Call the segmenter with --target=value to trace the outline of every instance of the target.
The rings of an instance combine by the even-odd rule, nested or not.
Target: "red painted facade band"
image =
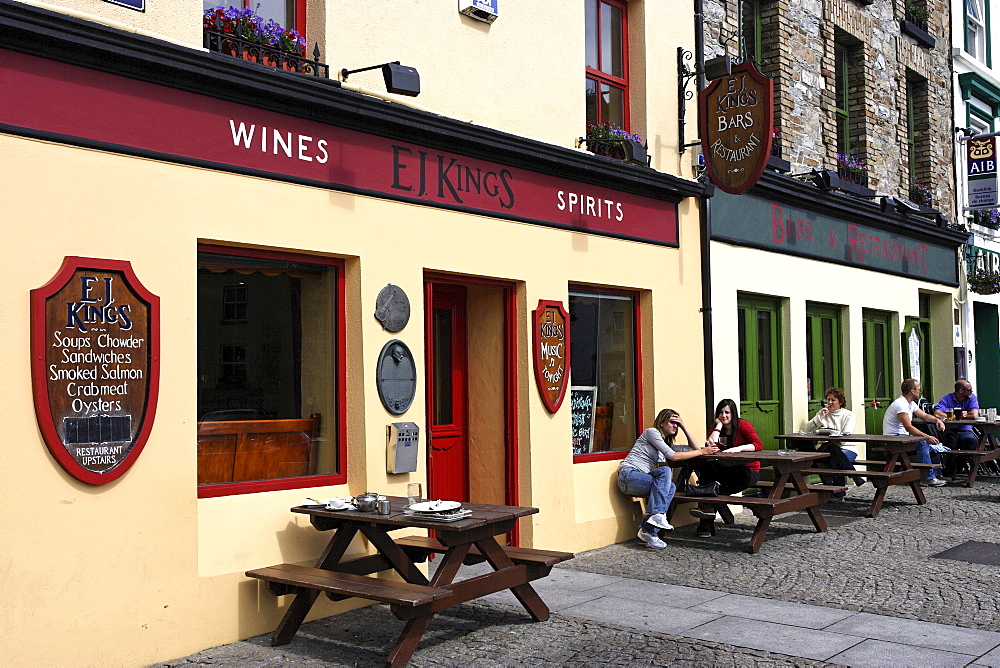
[[[559,226],[592,233],[627,237],[668,245],[677,244],[677,206],[673,203],[464,156],[220,100],[8,50],[0,50],[0,66],[7,94],[0,98],[0,123],[30,131],[48,133],[149,152],[163,156],[259,171],[264,175],[309,180],[325,187],[370,193],[418,203]]]

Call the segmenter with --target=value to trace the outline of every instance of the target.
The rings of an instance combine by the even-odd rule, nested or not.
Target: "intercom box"
[[[414,422],[396,422],[387,426],[387,473],[395,474],[415,472],[417,467],[419,428]]]

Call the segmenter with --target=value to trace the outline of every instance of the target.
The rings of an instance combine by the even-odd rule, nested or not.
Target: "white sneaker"
[[[666,547],[666,543],[656,536],[657,535],[646,533],[640,528],[637,535],[639,539],[646,543],[650,547],[656,549],[662,549]]]
[[[674,528],[667,519],[664,513],[657,513],[645,518],[646,522],[658,528],[669,531],[675,530]]]
[[[929,480],[929,485],[935,487],[945,486],[947,483],[942,478],[938,477],[934,477]]]

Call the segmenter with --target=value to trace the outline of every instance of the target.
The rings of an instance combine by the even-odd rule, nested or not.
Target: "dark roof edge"
[[[705,194],[706,186],[701,183],[658,171],[429,113],[342,89],[339,82],[287,72],[121,30],[11,0],[0,0],[0,20],[5,48],[309,120],[409,142],[490,161],[663,200],[675,202]]]

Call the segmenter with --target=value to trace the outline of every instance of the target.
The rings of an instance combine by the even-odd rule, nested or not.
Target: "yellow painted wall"
[[[397,419],[380,406],[372,362],[386,340],[396,335],[410,346],[423,379],[422,282],[426,270],[455,272],[510,280],[517,284],[520,504],[538,506],[542,512],[523,522],[522,544],[577,552],[630,537],[637,517],[613,485],[615,462],[572,464],[569,409],[549,415],[538,396],[530,363],[526,314],[543,298],[567,302],[568,282],[629,288],[643,293],[646,358],[643,362],[648,406],[672,405],[693,416],[701,409],[696,205],[683,203],[680,250],[610,239],[140,159],[0,135],[0,170],[7,175],[2,203],[4,260],[0,272],[7,296],[3,301],[0,401],[4,404],[5,465],[0,473],[0,487],[13,503],[0,504],[0,523],[8,534],[0,550],[5,595],[0,600],[7,638],[27,640],[0,645],[0,661],[7,665],[134,665],[152,663],[273,629],[282,611],[275,598],[242,575],[245,570],[283,561],[309,562],[328,540],[287,509],[307,496],[330,497],[372,490],[404,496],[407,481],[426,481],[422,446],[418,472],[394,477],[385,473],[385,427],[392,420],[413,420],[426,429],[422,385],[409,412]],[[348,348],[348,485],[196,499],[196,251],[199,240],[346,257]],[[50,280],[66,255],[129,260],[142,283],[162,300],[162,361],[158,411],[148,443],[133,468],[115,483],[93,488],[68,477],[49,454],[39,434],[30,393],[28,292]],[[372,315],[378,291],[392,281],[409,294],[413,316],[399,335],[386,333]],[[315,615],[346,609],[325,601]]]
[[[933,386],[925,388],[925,394],[934,401],[953,389],[954,377],[950,304],[958,290],[908,278],[859,269],[851,269],[791,256],[713,242],[711,247],[713,272],[712,279],[716,397],[740,400],[739,391],[737,333],[737,299],[739,291],[780,298],[783,338],[785,425],[787,431],[798,431],[811,416],[807,411],[806,345],[805,335],[806,302],[820,302],[841,306],[843,337],[842,344],[846,395],[851,409],[857,417],[859,429],[863,429],[864,391],[862,309],[876,309],[894,313],[893,362],[895,376],[887,385],[892,396],[897,396],[902,374],[899,336],[907,316],[919,315],[919,293],[931,294]]]

